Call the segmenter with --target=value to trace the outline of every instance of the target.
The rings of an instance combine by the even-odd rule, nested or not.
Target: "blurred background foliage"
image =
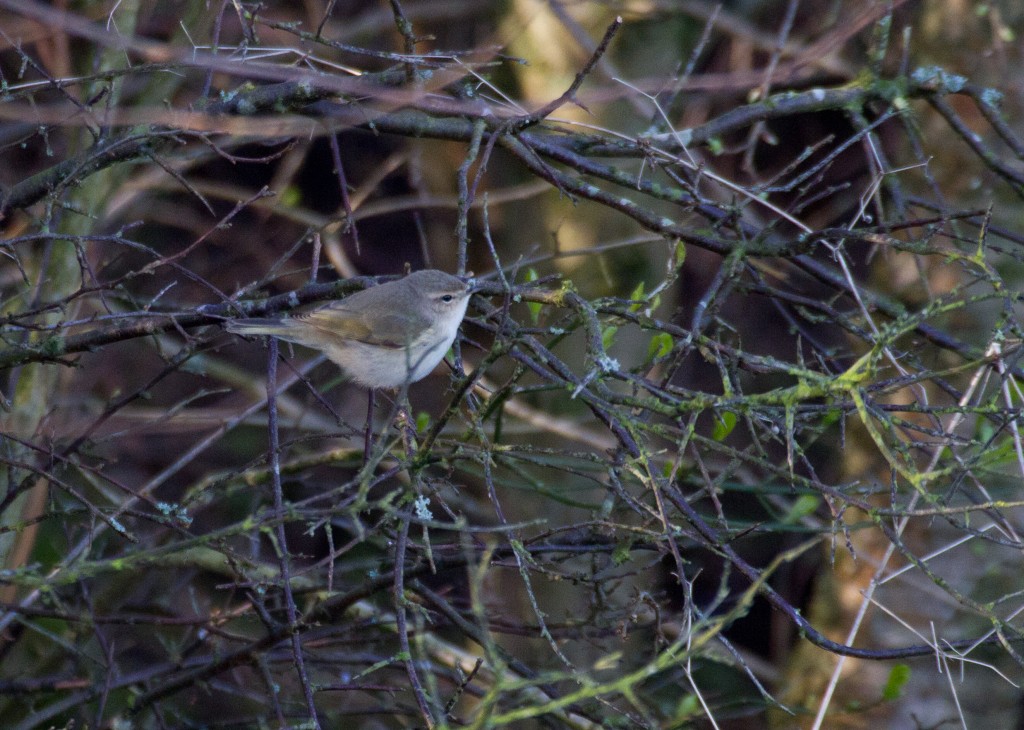
[[[1019,564],[1024,446],[1019,432],[1023,170],[1021,51],[1024,9],[1014,2],[970,2],[433,0],[261,2],[0,2],[0,430],[0,713],[4,727],[643,727],[1020,727],[1024,720]],[[475,273],[482,286],[447,366],[401,393],[377,395],[374,449],[364,454],[367,396],[315,353],[285,347],[269,389],[267,347],[224,334],[225,318],[292,310],[422,267]]]

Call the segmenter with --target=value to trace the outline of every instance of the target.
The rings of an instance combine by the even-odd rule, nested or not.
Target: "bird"
[[[376,285],[310,311],[280,318],[252,318],[228,320],[225,328],[233,334],[274,336],[286,341],[321,351],[357,384],[370,389],[397,389],[424,378],[433,371],[452,345],[465,314],[473,290],[472,282],[438,270],[429,269],[413,272],[400,279]]]

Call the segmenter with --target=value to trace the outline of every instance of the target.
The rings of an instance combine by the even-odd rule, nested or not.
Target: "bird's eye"
[[[453,295],[448,294],[441,296],[441,301],[442,301],[446,303],[453,301],[454,298]]]

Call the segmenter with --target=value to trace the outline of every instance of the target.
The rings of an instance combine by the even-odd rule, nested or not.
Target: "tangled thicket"
[[[109,3],[73,15],[41,3],[0,0],[2,156],[2,496],[0,500],[0,713],[7,727],[384,726],[553,727],[826,726],[918,721],[1002,722],[1023,673],[1019,601],[1022,444],[1019,293],[1024,146],[997,89],[916,58],[911,28],[926,11],[901,4],[833,8],[823,28],[795,1],[758,23],[700,3],[430,3],[351,4]],[[230,338],[220,325],[233,315],[278,313],[345,294],[408,265],[475,271],[483,283],[446,369],[396,395],[378,397],[372,448],[364,454],[365,396],[312,354]],[[1011,48],[1000,46],[1004,69],[1020,68]],[[989,15],[993,37],[1011,28]]]

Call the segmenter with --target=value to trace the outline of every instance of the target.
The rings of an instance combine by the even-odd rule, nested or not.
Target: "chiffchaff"
[[[398,388],[426,377],[437,366],[453,343],[466,311],[472,287],[462,279],[437,270],[416,271],[399,280],[377,285],[311,311],[280,319],[257,318],[227,322],[228,331],[243,335],[268,335],[321,351],[344,370],[356,383],[371,389]]]

